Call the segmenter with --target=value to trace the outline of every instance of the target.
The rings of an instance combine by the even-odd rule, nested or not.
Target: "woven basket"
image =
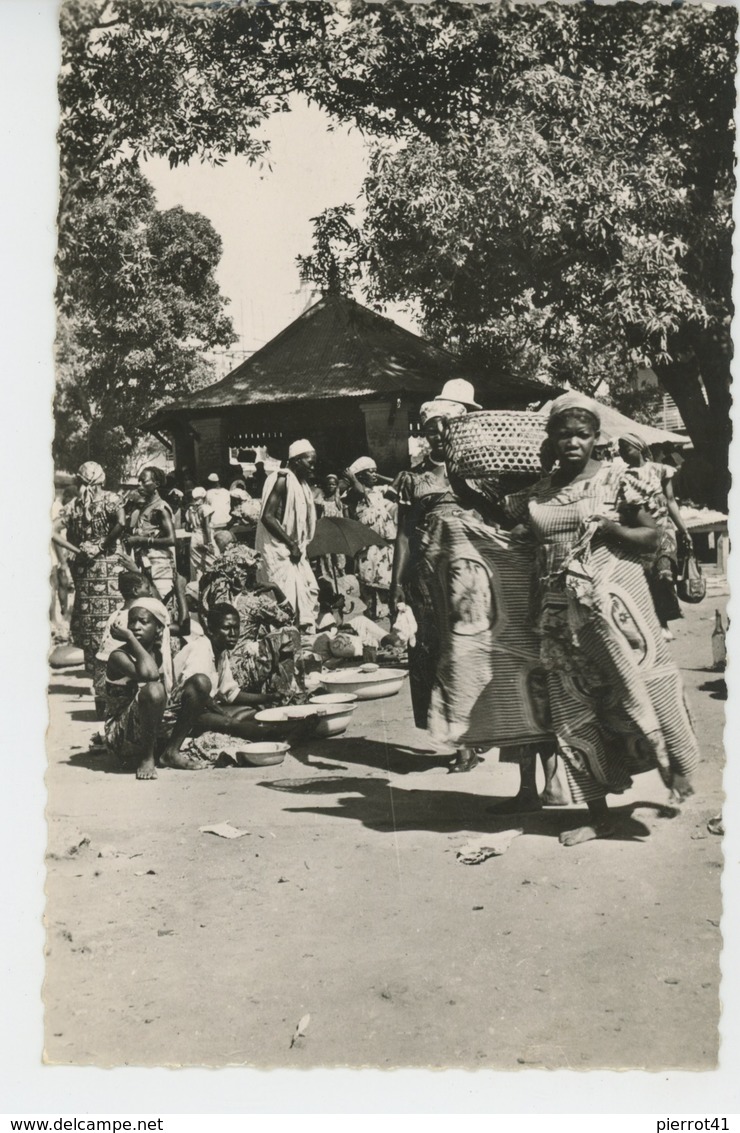
[[[492,474],[509,473],[539,474],[541,470],[540,450],[546,435],[544,418],[532,411],[476,411],[449,422],[445,443],[447,464],[454,473],[465,478],[481,479]]]

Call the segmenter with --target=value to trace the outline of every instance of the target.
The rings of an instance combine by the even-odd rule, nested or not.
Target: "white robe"
[[[279,587],[295,610],[299,626],[314,629],[318,610],[318,586],[306,554],[306,550],[314,535],[316,524],[316,509],[310,485],[300,481],[291,470],[280,470],[269,475],[263,488],[261,514],[257,527],[255,549],[263,556],[257,579],[262,583]],[[266,505],[279,475],[285,478],[286,494],[282,525],[288,536],[298,544],[303,554],[298,564],[291,561],[288,547],[268,531],[262,521]]]

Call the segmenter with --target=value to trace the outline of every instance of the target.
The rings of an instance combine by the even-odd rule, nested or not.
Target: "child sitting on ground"
[[[188,736],[211,733],[243,740],[265,739],[264,727],[252,721],[257,711],[269,701],[265,695],[244,690],[235,679],[231,666],[231,652],[239,641],[240,617],[235,607],[222,601],[211,608],[208,615],[208,636],[192,637],[174,659],[174,679],[169,709],[178,715],[162,757],[162,762],[170,766],[179,766],[178,759],[183,754],[180,749]],[[199,750],[206,750],[209,745],[201,742]]]
[[[171,657],[168,649],[162,647],[162,638],[169,621],[168,613],[161,600],[146,596],[136,597],[128,611],[125,627],[115,623],[111,626],[111,637],[121,645],[110,653],[106,667],[106,705],[105,736],[107,749],[119,758],[124,765],[135,765],[137,779],[147,780],[156,778],[155,756],[167,737],[164,715],[172,680]]]
[[[242,740],[264,738],[264,728],[252,722],[256,711],[264,702],[264,697],[242,691],[232,675],[228,656],[239,636],[239,616],[233,606],[223,603],[212,608],[209,618],[210,637],[193,638],[174,658],[174,672],[170,651],[163,647],[163,636],[170,620],[166,608],[158,599],[144,597],[136,599],[128,612],[127,626],[113,626],[112,636],[123,645],[110,654],[106,672],[106,747],[126,764],[135,764],[137,779],[155,779],[157,756],[161,765],[180,770],[201,770],[209,764],[197,750],[183,750],[184,742],[193,735],[216,733]]]
[[[143,574],[133,571],[123,571],[118,575],[117,584],[124,602],[108,619],[95,657],[93,675],[93,687],[97,719],[104,719],[106,711],[106,698],[105,687],[107,662],[112,652],[120,647],[120,639],[116,639],[112,633],[113,627],[125,628],[128,620],[128,612],[138,597],[151,596],[158,596],[152,585]]]

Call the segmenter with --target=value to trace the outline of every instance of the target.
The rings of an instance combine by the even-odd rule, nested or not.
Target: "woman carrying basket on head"
[[[458,379],[447,383],[439,397],[421,406],[420,419],[430,452],[418,470],[401,474],[398,480],[399,518],[390,598],[393,621],[401,601],[408,601],[417,622],[416,642],[409,645],[410,684],[415,726],[429,730],[436,739],[456,745],[457,754],[450,771],[469,772],[480,760],[476,750],[500,746],[504,760],[518,759],[520,743],[528,742],[548,760],[548,787],[555,764],[545,722],[536,720],[517,691],[532,666],[520,663],[524,653],[515,611],[502,609],[499,574],[504,572],[517,596],[516,609],[527,602],[527,582],[523,556],[508,555],[508,540],[486,525],[483,517],[490,516],[488,499],[473,486],[450,474],[445,459],[445,436],[449,425],[477,406],[471,383]],[[534,656],[537,647],[531,642],[528,654]]]

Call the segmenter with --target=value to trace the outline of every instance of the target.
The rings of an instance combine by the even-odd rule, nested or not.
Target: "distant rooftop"
[[[393,321],[342,295],[327,294],[220,381],[197,391],[158,412],[150,423],[162,426],[170,415],[307,400],[380,397],[403,394],[424,398],[438,394],[443,384],[452,377],[464,377],[474,383],[479,400],[486,408],[519,407],[553,396],[554,388],[540,382],[502,374],[473,372],[464,366],[455,355],[402,328]]]

